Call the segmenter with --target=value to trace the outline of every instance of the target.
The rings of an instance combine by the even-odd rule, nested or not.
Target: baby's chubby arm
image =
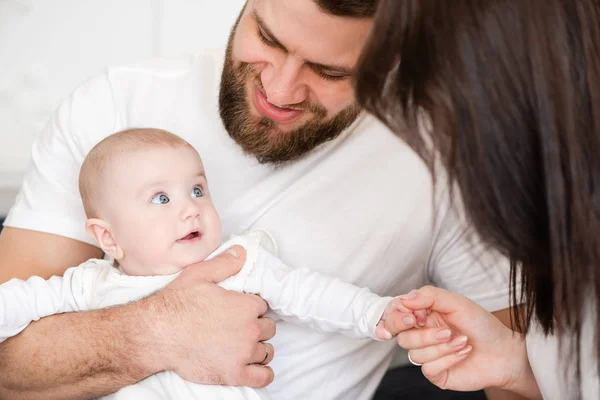
[[[90,288],[97,274],[101,272],[102,268],[95,265],[94,260],[90,260],[80,266],[67,269],[62,277],[54,276],[47,280],[37,276],[32,277],[26,280],[12,279],[0,285],[0,342],[18,334],[32,322],[53,314],[76,311],[84,311],[88,309],[88,294],[85,289]]]

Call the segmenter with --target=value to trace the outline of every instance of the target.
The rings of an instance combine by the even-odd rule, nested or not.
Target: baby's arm
[[[0,342],[18,334],[32,322],[53,314],[75,311],[83,311],[88,309],[88,303],[84,289],[86,283],[93,281],[94,276],[100,270],[83,265],[67,269],[63,277],[54,276],[47,280],[36,276],[30,278],[25,281],[17,279],[13,279],[0,286]]]
[[[326,332],[338,331],[349,337],[358,338],[385,338],[376,336],[376,327],[387,305],[393,299],[389,297],[381,297],[371,292],[366,288],[359,288],[335,278],[311,271],[305,268],[295,269],[289,267],[276,257],[259,247],[255,263],[245,281],[243,292],[257,294],[267,301],[274,312],[284,320],[308,326],[313,329]]]

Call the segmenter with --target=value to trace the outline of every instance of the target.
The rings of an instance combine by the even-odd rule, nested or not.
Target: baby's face
[[[201,159],[193,149],[186,147],[162,147],[125,154],[117,157],[106,172],[107,182],[114,182],[104,195],[110,208],[108,215],[114,238],[124,252],[124,258],[120,262],[126,273],[133,275],[163,275],[177,272],[189,265],[203,260],[219,246],[221,238],[221,226],[219,217],[211,200]]]

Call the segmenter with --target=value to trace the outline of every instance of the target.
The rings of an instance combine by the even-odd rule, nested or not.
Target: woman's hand
[[[529,365],[523,336],[509,329],[490,313],[472,301],[463,296],[430,286],[427,286],[402,297],[403,306],[414,311],[418,327],[398,333],[398,344],[409,351],[410,360],[417,364],[422,364],[422,372],[432,383],[441,388],[463,391],[471,391],[489,387],[498,387],[510,390],[514,389],[518,380],[524,378],[533,378]],[[393,321],[385,321],[392,334],[397,332],[393,326]]]

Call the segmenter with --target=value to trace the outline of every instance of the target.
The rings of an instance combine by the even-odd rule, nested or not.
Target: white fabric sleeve
[[[222,245],[208,257],[209,259],[236,244],[246,248],[246,261],[239,273],[219,283],[222,288],[261,296],[269,305],[274,316],[288,322],[304,325],[321,332],[338,332],[353,338],[369,338],[376,339],[375,328],[392,297],[381,297],[364,288],[359,288],[335,278],[311,271],[307,268],[295,269],[288,266],[271,253],[265,250],[262,246],[275,251],[277,247],[270,235],[260,230],[255,230],[233,238]]]
[[[266,300],[274,313],[286,321],[303,325],[322,332],[338,332],[353,338],[369,338],[376,339],[375,328],[392,297],[381,297],[371,292],[366,288],[359,288],[335,278],[311,271],[306,268],[295,269],[286,265],[276,257],[259,247],[254,265],[248,273],[243,289],[244,293],[257,294]]]
[[[574,389],[580,384],[580,400],[600,400],[600,375],[598,375],[598,361],[595,349],[597,335],[595,318],[597,307],[591,302],[587,302],[583,314],[584,318],[580,331],[580,364],[581,378],[579,383],[576,379],[574,365],[568,365],[574,353],[572,349],[574,334],[567,334],[562,338],[563,342],[555,335],[545,335],[539,323],[534,322],[526,336],[527,353],[530,364],[543,398],[550,400],[560,400],[574,398]]]
[[[490,312],[501,310],[509,307],[509,261],[496,251],[484,245],[466,221],[464,210],[460,204],[458,194],[455,199],[456,203],[451,206],[443,195],[439,195],[436,213],[433,243],[428,265],[428,275],[433,284],[450,291],[459,293],[475,301]]]
[[[39,136],[33,143],[30,162],[18,195],[4,223],[7,226],[55,234],[96,245],[85,231],[85,215],[78,188],[78,177],[80,168],[85,156],[98,141],[114,132],[117,126],[118,116],[115,110],[112,87],[107,72],[83,84],[64,100]]]
[[[32,277],[26,280],[13,279],[0,286],[0,342],[18,334],[32,322],[47,316],[65,312],[84,311],[89,309],[89,297],[93,283],[102,267],[82,266],[67,269],[63,277],[54,276],[47,280],[37,276]]]

